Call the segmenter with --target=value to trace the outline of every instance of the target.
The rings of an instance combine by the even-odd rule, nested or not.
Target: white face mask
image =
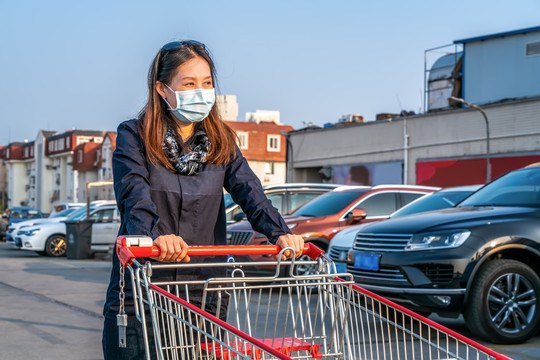
[[[195,123],[200,122],[206,118],[210,112],[215,102],[215,89],[198,89],[183,91],[174,91],[167,85],[165,86],[175,93],[177,105],[177,107],[173,109],[164,97],[163,98],[176,118],[181,121],[191,123]]]

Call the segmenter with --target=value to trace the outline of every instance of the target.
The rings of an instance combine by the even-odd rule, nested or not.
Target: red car
[[[374,187],[364,186],[341,186],[325,194],[321,195],[301,206],[289,215],[285,215],[284,218],[292,233],[303,236],[305,242],[311,242],[326,251],[330,241],[336,233],[353,225],[385,219],[396,210],[416,199],[440,188],[433,187],[402,185],[379,185]],[[227,226],[227,242],[232,245],[259,245],[267,243],[267,238],[263,235],[254,231],[248,221],[245,221]],[[247,258],[236,257],[235,261],[264,261],[269,259],[264,256],[251,256]],[[296,268],[302,274],[309,273],[309,269]],[[265,270],[259,266],[257,271]]]

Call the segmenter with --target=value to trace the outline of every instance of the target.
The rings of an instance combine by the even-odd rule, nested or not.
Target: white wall
[[[274,162],[274,174],[267,174],[267,161],[261,161],[247,160],[250,166],[261,182],[263,186],[277,184],[281,184],[286,182],[286,162]]]
[[[20,206],[22,202],[26,202],[26,190],[25,188],[27,184],[26,168],[26,164],[23,162],[8,162],[7,166],[8,170],[8,207]]]

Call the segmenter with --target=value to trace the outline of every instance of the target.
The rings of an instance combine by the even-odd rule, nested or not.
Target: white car
[[[78,207],[72,207],[50,216],[46,218],[40,218],[28,220],[16,223],[12,223],[7,229],[6,243],[19,247],[21,246],[20,243],[17,243],[17,235],[21,230],[29,227],[34,225],[50,223],[58,223],[63,221],[67,219],[70,214],[82,206]]]
[[[65,255],[67,250],[66,235],[66,225],[63,221],[58,223],[48,223],[32,226],[24,229],[17,234],[16,241],[21,244],[21,249],[25,250],[34,251],[42,255],[46,255],[56,257]],[[116,205],[103,205],[91,208],[89,220],[91,224],[91,252],[106,252],[114,245],[120,225],[120,217]],[[86,206],[75,211],[66,221],[77,221],[86,220]]]
[[[408,204],[391,214],[389,218],[393,218],[408,215],[451,207],[460,202],[481,187],[481,185],[469,185],[471,186],[450,187],[423,196]],[[337,273],[347,273],[347,256],[354,243],[357,233],[363,228],[372,223],[367,223],[351,227],[338,233],[332,238],[328,251],[328,255],[335,262]]]

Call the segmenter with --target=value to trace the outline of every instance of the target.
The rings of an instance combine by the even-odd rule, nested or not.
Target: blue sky
[[[399,112],[404,109],[418,112],[422,107],[424,51],[460,39],[540,25],[540,0],[510,1],[332,1],[302,0],[250,1],[136,1],[24,1],[0,0],[0,144],[27,139],[34,140],[39,128],[63,131],[74,128],[93,130],[114,130],[121,121],[134,117],[144,104],[147,95],[146,80],[148,67],[154,55],[165,42],[180,39],[196,39],[207,44],[217,64],[219,93],[237,95],[239,104],[239,120],[244,120],[245,113],[257,110],[280,110],[282,122],[301,129],[307,122],[321,126],[325,123],[337,121],[342,114],[357,113],[372,121],[379,112]]]

